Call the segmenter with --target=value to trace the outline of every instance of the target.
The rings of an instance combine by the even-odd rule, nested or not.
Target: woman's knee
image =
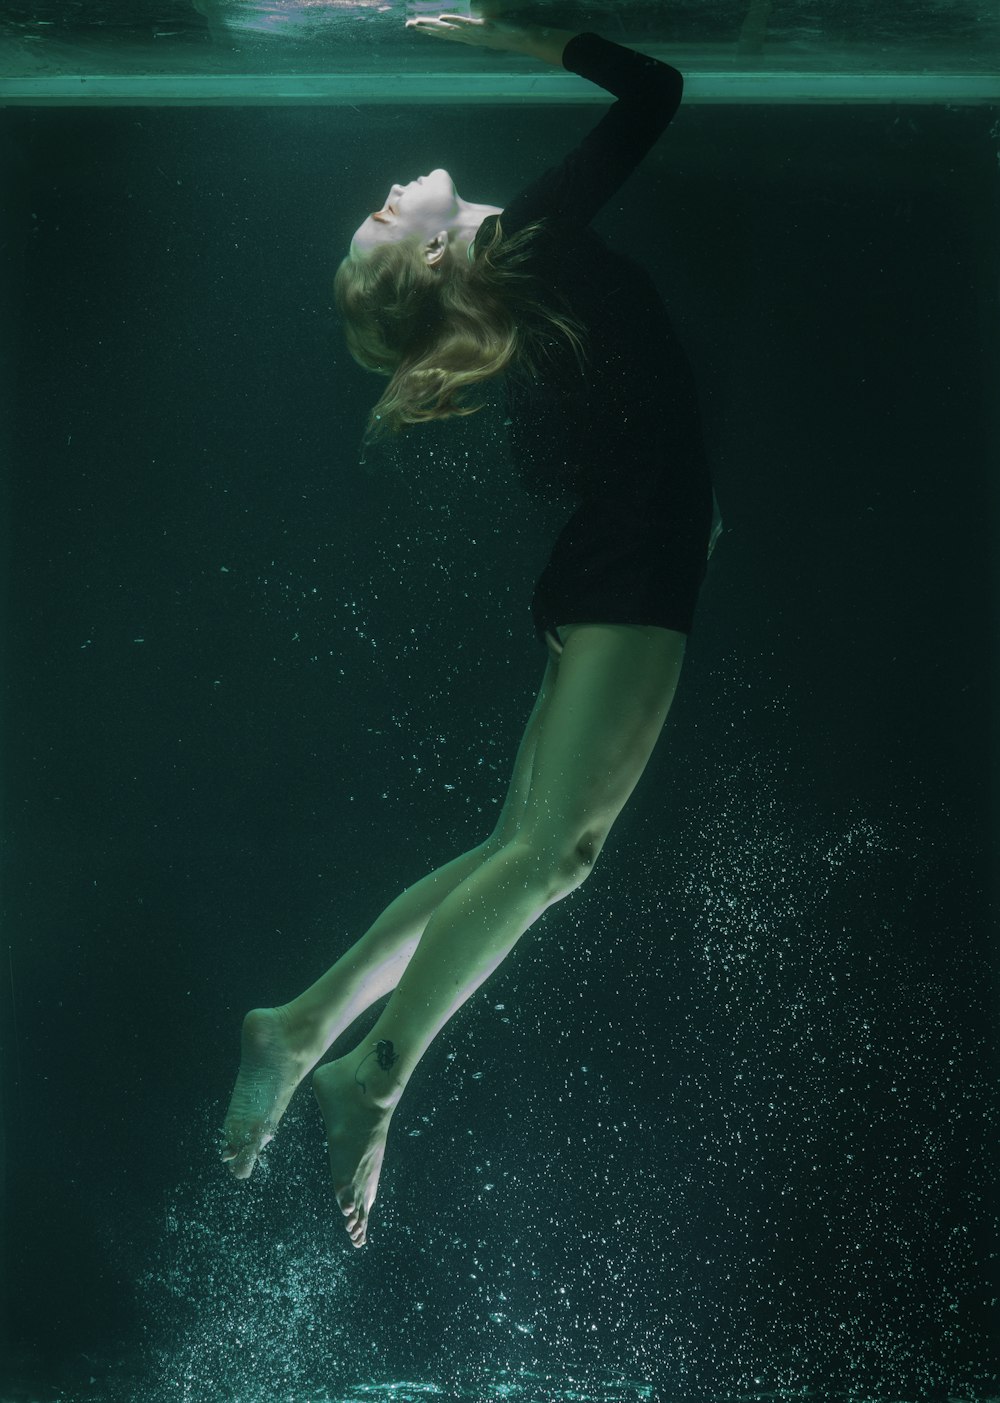
[[[562,899],[583,884],[595,865],[603,842],[594,835],[588,834],[562,839],[522,830],[497,850],[508,854],[522,871],[522,879],[547,905]]]

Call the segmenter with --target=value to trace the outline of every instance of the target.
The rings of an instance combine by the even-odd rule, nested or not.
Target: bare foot
[[[391,1112],[374,1106],[355,1081],[354,1067],[358,1060],[355,1056],[334,1061],[317,1069],[312,1080],[313,1089],[326,1125],[332,1183],[338,1204],[346,1220],[345,1226],[354,1246],[358,1249],[365,1244],[369,1214],[376,1197]]]
[[[274,1137],[277,1125],[299,1083],[318,1059],[294,1035],[287,1016],[281,1009],[253,1009],[245,1017],[242,1028],[241,1063],[223,1127],[225,1142],[221,1157],[238,1180],[249,1177],[262,1150]]]

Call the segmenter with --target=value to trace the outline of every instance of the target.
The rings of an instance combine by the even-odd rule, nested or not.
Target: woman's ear
[[[447,232],[442,230],[424,246],[424,254],[428,266],[433,267],[438,265],[446,255],[449,243]]]

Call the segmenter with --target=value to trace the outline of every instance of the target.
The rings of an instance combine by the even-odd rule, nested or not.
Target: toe
[[[229,1142],[221,1153],[221,1159],[223,1163],[231,1164],[235,1162],[245,1161],[250,1154],[250,1150],[244,1139]]]

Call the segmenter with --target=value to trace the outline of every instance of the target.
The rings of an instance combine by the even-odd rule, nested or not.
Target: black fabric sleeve
[[[535,220],[544,218],[584,228],[637,167],[670,122],[682,102],[683,76],[669,65],[586,31],[573,37],[564,48],[562,66],[606,89],[619,98],[584,139],[558,166],[549,169],[520,192],[505,208],[501,219],[505,237]]]

